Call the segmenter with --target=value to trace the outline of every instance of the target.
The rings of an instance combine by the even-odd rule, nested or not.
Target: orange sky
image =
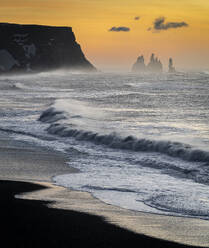
[[[177,68],[196,68],[209,69],[209,0],[116,0],[0,0],[0,22],[26,23],[54,25],[61,26],[72,26],[74,32],[78,41],[81,45],[86,56],[97,68],[102,69],[119,68],[129,70],[132,65],[135,61],[138,55],[144,54],[146,63],[152,51],[160,57],[166,68],[168,59],[171,55]],[[166,18],[165,23],[170,22],[180,23],[184,22],[188,24],[188,27],[170,28],[166,30],[153,30],[153,24],[154,20],[162,15]],[[130,28],[130,32],[109,32],[108,30],[113,26],[117,27],[124,26]],[[140,20],[134,20],[135,16],[140,16]],[[150,27],[152,27],[151,31],[146,30]]]

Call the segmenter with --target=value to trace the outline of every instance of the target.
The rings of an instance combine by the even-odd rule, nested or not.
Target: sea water
[[[0,76],[0,131],[2,135],[8,135],[13,139],[65,153],[69,159],[69,165],[79,169],[80,173],[55,176],[52,180],[57,184],[76,190],[90,192],[94,196],[107,203],[133,210],[162,214],[209,219],[209,76],[208,72],[140,75],[142,74],[96,73],[92,74],[70,73],[63,71],[17,76]]]

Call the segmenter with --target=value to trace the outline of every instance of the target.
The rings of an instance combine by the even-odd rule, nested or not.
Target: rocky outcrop
[[[133,65],[132,70],[134,72],[143,72],[147,69],[146,68],[144,60],[144,56],[142,55],[141,57],[140,55],[137,59],[136,63]]]
[[[172,58],[169,58],[169,68],[168,72],[171,73],[175,73],[176,71],[174,65],[173,67],[173,62]]]
[[[153,53],[150,58],[150,61],[148,65],[147,66],[147,71],[152,72],[161,72],[163,71],[163,67],[161,61],[156,57],[155,56]]]
[[[70,69],[96,71],[95,67],[85,58],[80,46],[76,41],[74,34],[71,27],[58,27],[35,25],[22,25],[16,24],[0,23],[0,73],[17,72],[31,72],[44,71],[63,68]]]
[[[163,67],[161,61],[153,54],[152,54],[149,61],[148,65],[145,65],[144,61],[144,57],[143,55],[139,56],[137,60],[133,66],[132,69],[133,72],[145,72],[158,73],[163,71]]]

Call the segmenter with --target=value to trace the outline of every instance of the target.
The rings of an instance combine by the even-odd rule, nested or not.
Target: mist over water
[[[209,74],[205,72],[195,73],[139,75],[133,74],[99,73],[93,74],[67,73],[63,71],[15,77],[0,77],[1,111],[0,133],[7,133],[14,139],[32,143],[36,146],[42,146],[63,152],[69,157],[69,165],[79,169],[81,173],[70,175],[61,175],[52,179],[58,184],[77,190],[87,191],[105,202],[133,210],[164,214],[188,216],[209,219],[208,203],[209,199],[209,130],[208,120],[209,112]]]

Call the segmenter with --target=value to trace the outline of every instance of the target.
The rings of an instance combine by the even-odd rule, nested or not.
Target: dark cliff
[[[95,67],[85,58],[80,46],[76,41],[74,34],[71,27],[58,27],[35,25],[22,25],[16,24],[0,23],[0,72],[29,72],[44,71],[63,68],[70,69],[96,71]]]

